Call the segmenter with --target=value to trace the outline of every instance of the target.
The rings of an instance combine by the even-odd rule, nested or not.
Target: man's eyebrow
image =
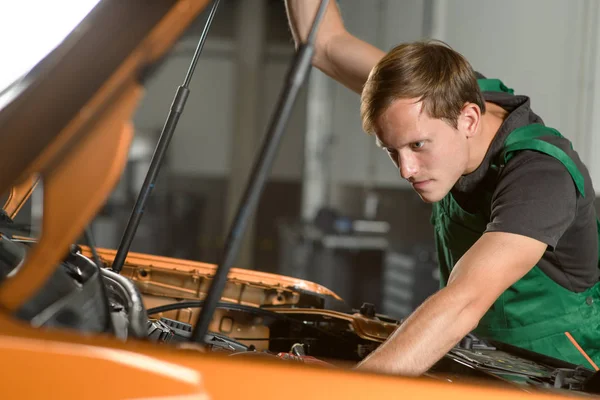
[[[375,141],[377,146],[377,147],[382,148],[384,148],[385,147],[383,142],[381,142],[381,141],[377,136]]]

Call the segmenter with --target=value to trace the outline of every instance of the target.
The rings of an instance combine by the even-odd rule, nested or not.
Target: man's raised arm
[[[326,13],[319,27],[316,42],[313,65],[329,76],[356,92],[360,94],[371,70],[385,53],[381,50],[351,35],[345,28],[335,0],[330,0]],[[285,0],[288,19],[296,45],[305,40],[321,0]]]

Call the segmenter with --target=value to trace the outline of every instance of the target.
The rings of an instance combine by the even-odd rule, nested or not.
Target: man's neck
[[[508,115],[509,113],[501,107],[493,103],[486,102],[486,112],[482,116],[480,124],[480,133],[473,138],[470,147],[470,159],[466,174],[470,173],[477,169],[482,163],[491,144],[504,120]]]

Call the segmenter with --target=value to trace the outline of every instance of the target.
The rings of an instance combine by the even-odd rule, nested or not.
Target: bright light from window
[[[0,66],[0,92],[27,73],[61,43],[65,38],[85,17],[100,0],[37,0],[29,1],[19,0],[17,1],[6,1],[0,7],[0,52],[2,59]]]

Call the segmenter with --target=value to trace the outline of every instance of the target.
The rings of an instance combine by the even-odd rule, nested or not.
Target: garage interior
[[[329,287],[357,310],[364,303],[373,304],[378,312],[397,318],[404,318],[440,286],[430,219],[431,206],[422,202],[375,142],[361,130],[358,96],[313,68],[296,102],[270,175],[245,235],[235,266],[305,279]],[[224,0],[216,13],[190,87],[191,92],[132,244],[131,251],[218,264],[226,234],[257,155],[295,50],[281,0]],[[400,42],[431,38],[441,39],[466,56],[480,73],[498,77],[532,98],[533,107],[550,125],[567,132],[600,188],[600,160],[593,156],[600,145],[600,139],[590,134],[600,128],[600,113],[594,113],[599,95],[597,4],[593,1],[569,2],[560,0],[510,1],[419,0],[415,1],[381,0],[342,0],[338,2],[348,31],[385,50]],[[117,248],[142,184],[177,86],[183,79],[209,13],[208,7],[145,79],[145,95],[133,119],[135,134],[124,175],[91,226],[98,247]],[[18,218],[35,225],[41,218],[41,187],[37,188]],[[560,89],[561,97],[549,94],[549,84]]]
[[[267,367],[272,359],[350,369],[386,342],[419,306],[441,287],[431,205],[421,200],[387,155],[361,127],[360,96],[312,67],[289,115],[265,183],[243,229],[234,224],[244,206],[253,171],[274,120],[296,52],[283,0],[171,0],[139,7],[113,0],[103,0],[85,21],[96,28],[98,42],[114,33],[109,26],[95,27],[102,19],[131,22],[130,53],[112,68],[100,61],[64,86],[73,89],[72,115],[55,114],[64,124],[37,130],[48,143],[31,162],[40,170],[22,169],[20,177],[42,177],[16,217],[4,210],[0,220],[0,327],[0,355],[21,361],[9,351],[64,357],[77,353],[65,344],[84,345],[90,368],[81,370],[103,378],[106,371],[88,348],[116,351],[110,360],[118,365],[132,363],[131,353],[169,362],[167,378],[182,381],[189,377],[169,370],[173,365],[220,388],[215,398],[230,398],[229,389],[241,391],[261,379],[277,388],[263,398],[271,398],[292,385]],[[533,111],[549,125],[566,135],[589,170],[596,192],[594,207],[600,216],[600,65],[600,2],[593,0],[337,0],[347,31],[385,51],[403,42],[438,38],[465,56],[477,71],[531,97]],[[69,221],[51,235],[43,234],[55,220],[72,212],[64,206],[100,181],[99,165],[117,165],[119,152],[79,167],[99,174],[73,183],[60,201],[50,202],[52,176],[88,135],[99,141],[98,126],[111,120],[107,113],[126,96],[124,86],[104,97],[97,86],[103,106],[92,110],[73,83],[82,77],[110,77],[137,54],[140,65],[147,59],[132,51],[153,33],[160,20],[169,22],[175,40],[158,60],[130,73],[144,91],[134,113],[115,123],[111,141],[133,133],[122,171],[92,218],[82,222],[71,216],[83,228],[74,234]],[[587,357],[585,366],[468,333],[430,368],[428,377],[458,385],[476,378],[532,391],[551,389],[600,394],[600,370],[580,347],[568,357]],[[16,169],[11,148],[29,155],[37,143],[20,143],[17,133],[32,134],[37,116],[14,121],[12,91],[49,75],[21,71],[18,80],[7,62],[6,80],[0,79],[0,130],[16,147],[6,146],[0,180]],[[165,129],[176,94],[205,33],[206,41],[189,85],[190,93],[151,186],[144,186]],[[212,352],[254,359],[235,375],[247,380],[230,389],[228,368],[214,368]],[[134,387],[139,398],[148,398],[157,370],[143,366],[145,383],[116,385],[125,392]],[[132,217],[140,218],[132,236],[126,263],[114,268]],[[175,35],[177,14],[191,6],[201,10],[180,36]],[[55,5],[41,7],[28,25],[63,26],[45,16]],[[56,258],[35,257],[39,242],[64,239],[63,248],[44,248]],[[75,40],[85,24],[58,48],[62,51],[94,47]],[[213,294],[225,256],[233,255],[233,268]],[[307,371],[291,377],[312,386],[323,370]],[[338,395],[353,391],[355,375],[341,375]],[[125,44],[99,48],[98,60],[110,60]],[[71,122],[83,121],[72,130],[82,138],[59,141]],[[241,233],[239,251],[227,249],[230,232]],[[582,295],[580,310],[594,310],[600,302]],[[5,30],[5,37],[35,30],[22,24]],[[50,109],[64,92],[39,97]],[[368,393],[386,382],[373,374]],[[422,394],[429,399],[444,394],[443,386]],[[38,340],[35,348],[5,340]],[[397,380],[419,391],[423,381]],[[20,48],[7,46],[4,52],[16,59]],[[209,352],[209,357],[190,356],[185,350]],[[37,34],[27,39],[28,47],[44,38]],[[14,371],[28,371],[29,365],[22,361]],[[256,359],[264,370],[249,371]],[[51,340],[67,347],[39,345]],[[25,104],[37,96],[16,97]],[[89,398],[103,394],[86,388]],[[67,244],[65,235],[80,236]],[[30,278],[12,279],[25,271]],[[50,151],[60,147],[62,158]],[[75,371],[82,361],[70,363]]]

